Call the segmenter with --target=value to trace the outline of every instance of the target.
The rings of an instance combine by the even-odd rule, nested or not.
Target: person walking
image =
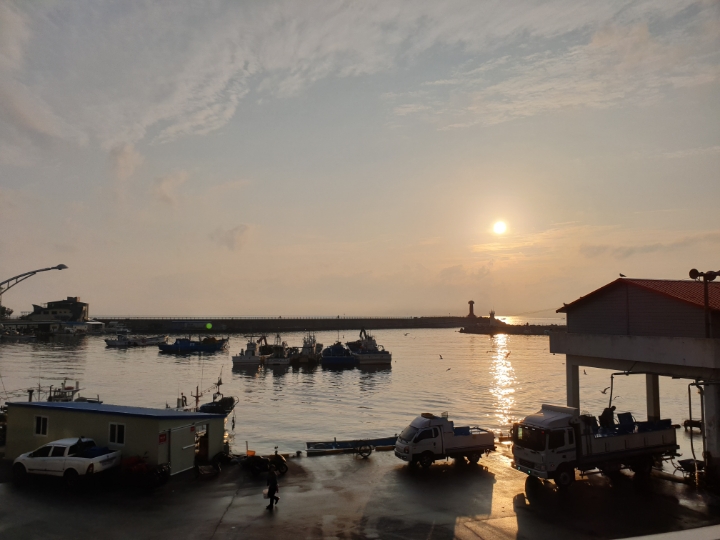
[[[275,504],[279,502],[280,498],[275,495],[278,491],[278,479],[275,465],[270,464],[269,468],[267,481],[268,489],[268,497],[270,502],[266,509],[273,510]]]

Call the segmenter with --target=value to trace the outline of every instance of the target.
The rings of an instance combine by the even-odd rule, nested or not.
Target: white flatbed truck
[[[398,436],[395,447],[395,456],[411,464],[418,463],[425,468],[429,467],[435,460],[446,458],[462,459],[466,458],[473,463],[477,463],[483,454],[495,450],[495,438],[493,433],[477,427],[455,427],[453,422],[448,419],[446,413],[439,417],[429,413],[423,413],[412,421],[410,425]]]
[[[31,452],[25,453],[17,457],[13,463],[13,477],[16,483],[21,483],[26,479],[28,474],[58,476],[64,477],[67,484],[73,486],[83,477],[96,474],[119,465],[121,458],[121,451],[112,451],[107,448],[98,447],[92,439],[86,438],[66,438],[49,443]]]
[[[624,468],[630,468],[640,479],[649,476],[655,461],[664,457],[675,455],[678,448],[675,429],[669,419],[652,422],[636,422],[629,413],[619,414],[620,423],[608,428],[599,427],[594,416],[580,415],[577,408],[543,404],[540,411],[525,418],[522,422],[514,424],[512,433],[514,468],[531,476],[544,479],[552,479],[560,489],[566,489],[575,481],[575,470],[585,472],[597,469],[604,474],[610,476]]]

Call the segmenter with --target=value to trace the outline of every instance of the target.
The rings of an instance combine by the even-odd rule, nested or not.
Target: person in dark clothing
[[[599,416],[599,422],[600,426],[606,428],[610,428],[614,427],[614,412],[616,408],[613,404],[613,406],[604,409],[603,413]]]
[[[278,481],[276,469],[274,465],[270,465],[269,468],[267,481],[268,489],[268,497],[270,502],[266,509],[273,510],[275,504],[279,502],[280,498],[275,495],[278,491]]]

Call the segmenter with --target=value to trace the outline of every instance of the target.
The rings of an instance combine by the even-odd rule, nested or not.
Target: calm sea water
[[[25,388],[60,384],[64,378],[81,381],[82,395],[98,395],[106,403],[153,407],[174,406],[179,394],[210,387],[222,373],[224,395],[238,396],[235,431],[230,430],[234,450],[249,448],[265,452],[278,445],[281,451],[304,450],[306,441],[392,436],[402,430],[418,413],[447,411],[456,424],[478,425],[499,432],[508,430],[512,423],[537,410],[542,402],[565,404],[565,356],[549,354],[547,336],[467,335],[452,329],[374,331],[377,341],[394,354],[391,369],[262,368],[255,370],[233,370],[229,354],[237,354],[247,341],[242,335],[231,336],[229,353],[200,356],[161,355],[156,348],[120,350],[106,348],[102,337],[61,338],[29,344],[0,343],[0,400],[26,400]],[[639,375],[615,378],[615,393],[618,412],[631,411],[637,419],[645,419],[645,376]],[[607,396],[600,392],[611,384],[609,371],[588,368],[580,372],[582,409],[598,416],[607,404]],[[687,381],[660,378],[662,416],[680,424],[688,415]],[[318,341],[330,346],[338,337],[338,332],[319,332]],[[683,454],[690,456],[689,437],[680,429],[678,434]],[[301,345],[302,333],[286,333],[282,338],[292,345]],[[355,340],[358,333],[346,331],[339,334],[342,341]],[[693,391],[693,408],[696,418],[699,412],[699,398]],[[200,403],[213,399],[209,392]]]

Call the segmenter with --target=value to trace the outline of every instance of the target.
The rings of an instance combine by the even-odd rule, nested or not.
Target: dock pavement
[[[280,502],[273,512],[268,511],[262,495],[265,479],[254,478],[239,466],[227,466],[215,479],[201,480],[186,472],[173,478],[165,485],[149,493],[102,485],[75,492],[68,491],[59,479],[40,478],[19,489],[8,482],[0,483],[0,536],[3,540],[82,539],[188,539],[227,540],[260,538],[277,539],[415,539],[504,540],[508,539],[549,540],[596,540],[661,535],[654,540],[720,539],[720,498],[658,477],[641,486],[628,475],[613,485],[600,475],[577,480],[567,495],[559,494],[551,483],[527,483],[527,476],[510,468],[509,450],[504,447],[474,465],[440,461],[426,470],[408,467],[391,452],[375,452],[367,460],[351,454],[289,459],[290,471],[280,479]]]

